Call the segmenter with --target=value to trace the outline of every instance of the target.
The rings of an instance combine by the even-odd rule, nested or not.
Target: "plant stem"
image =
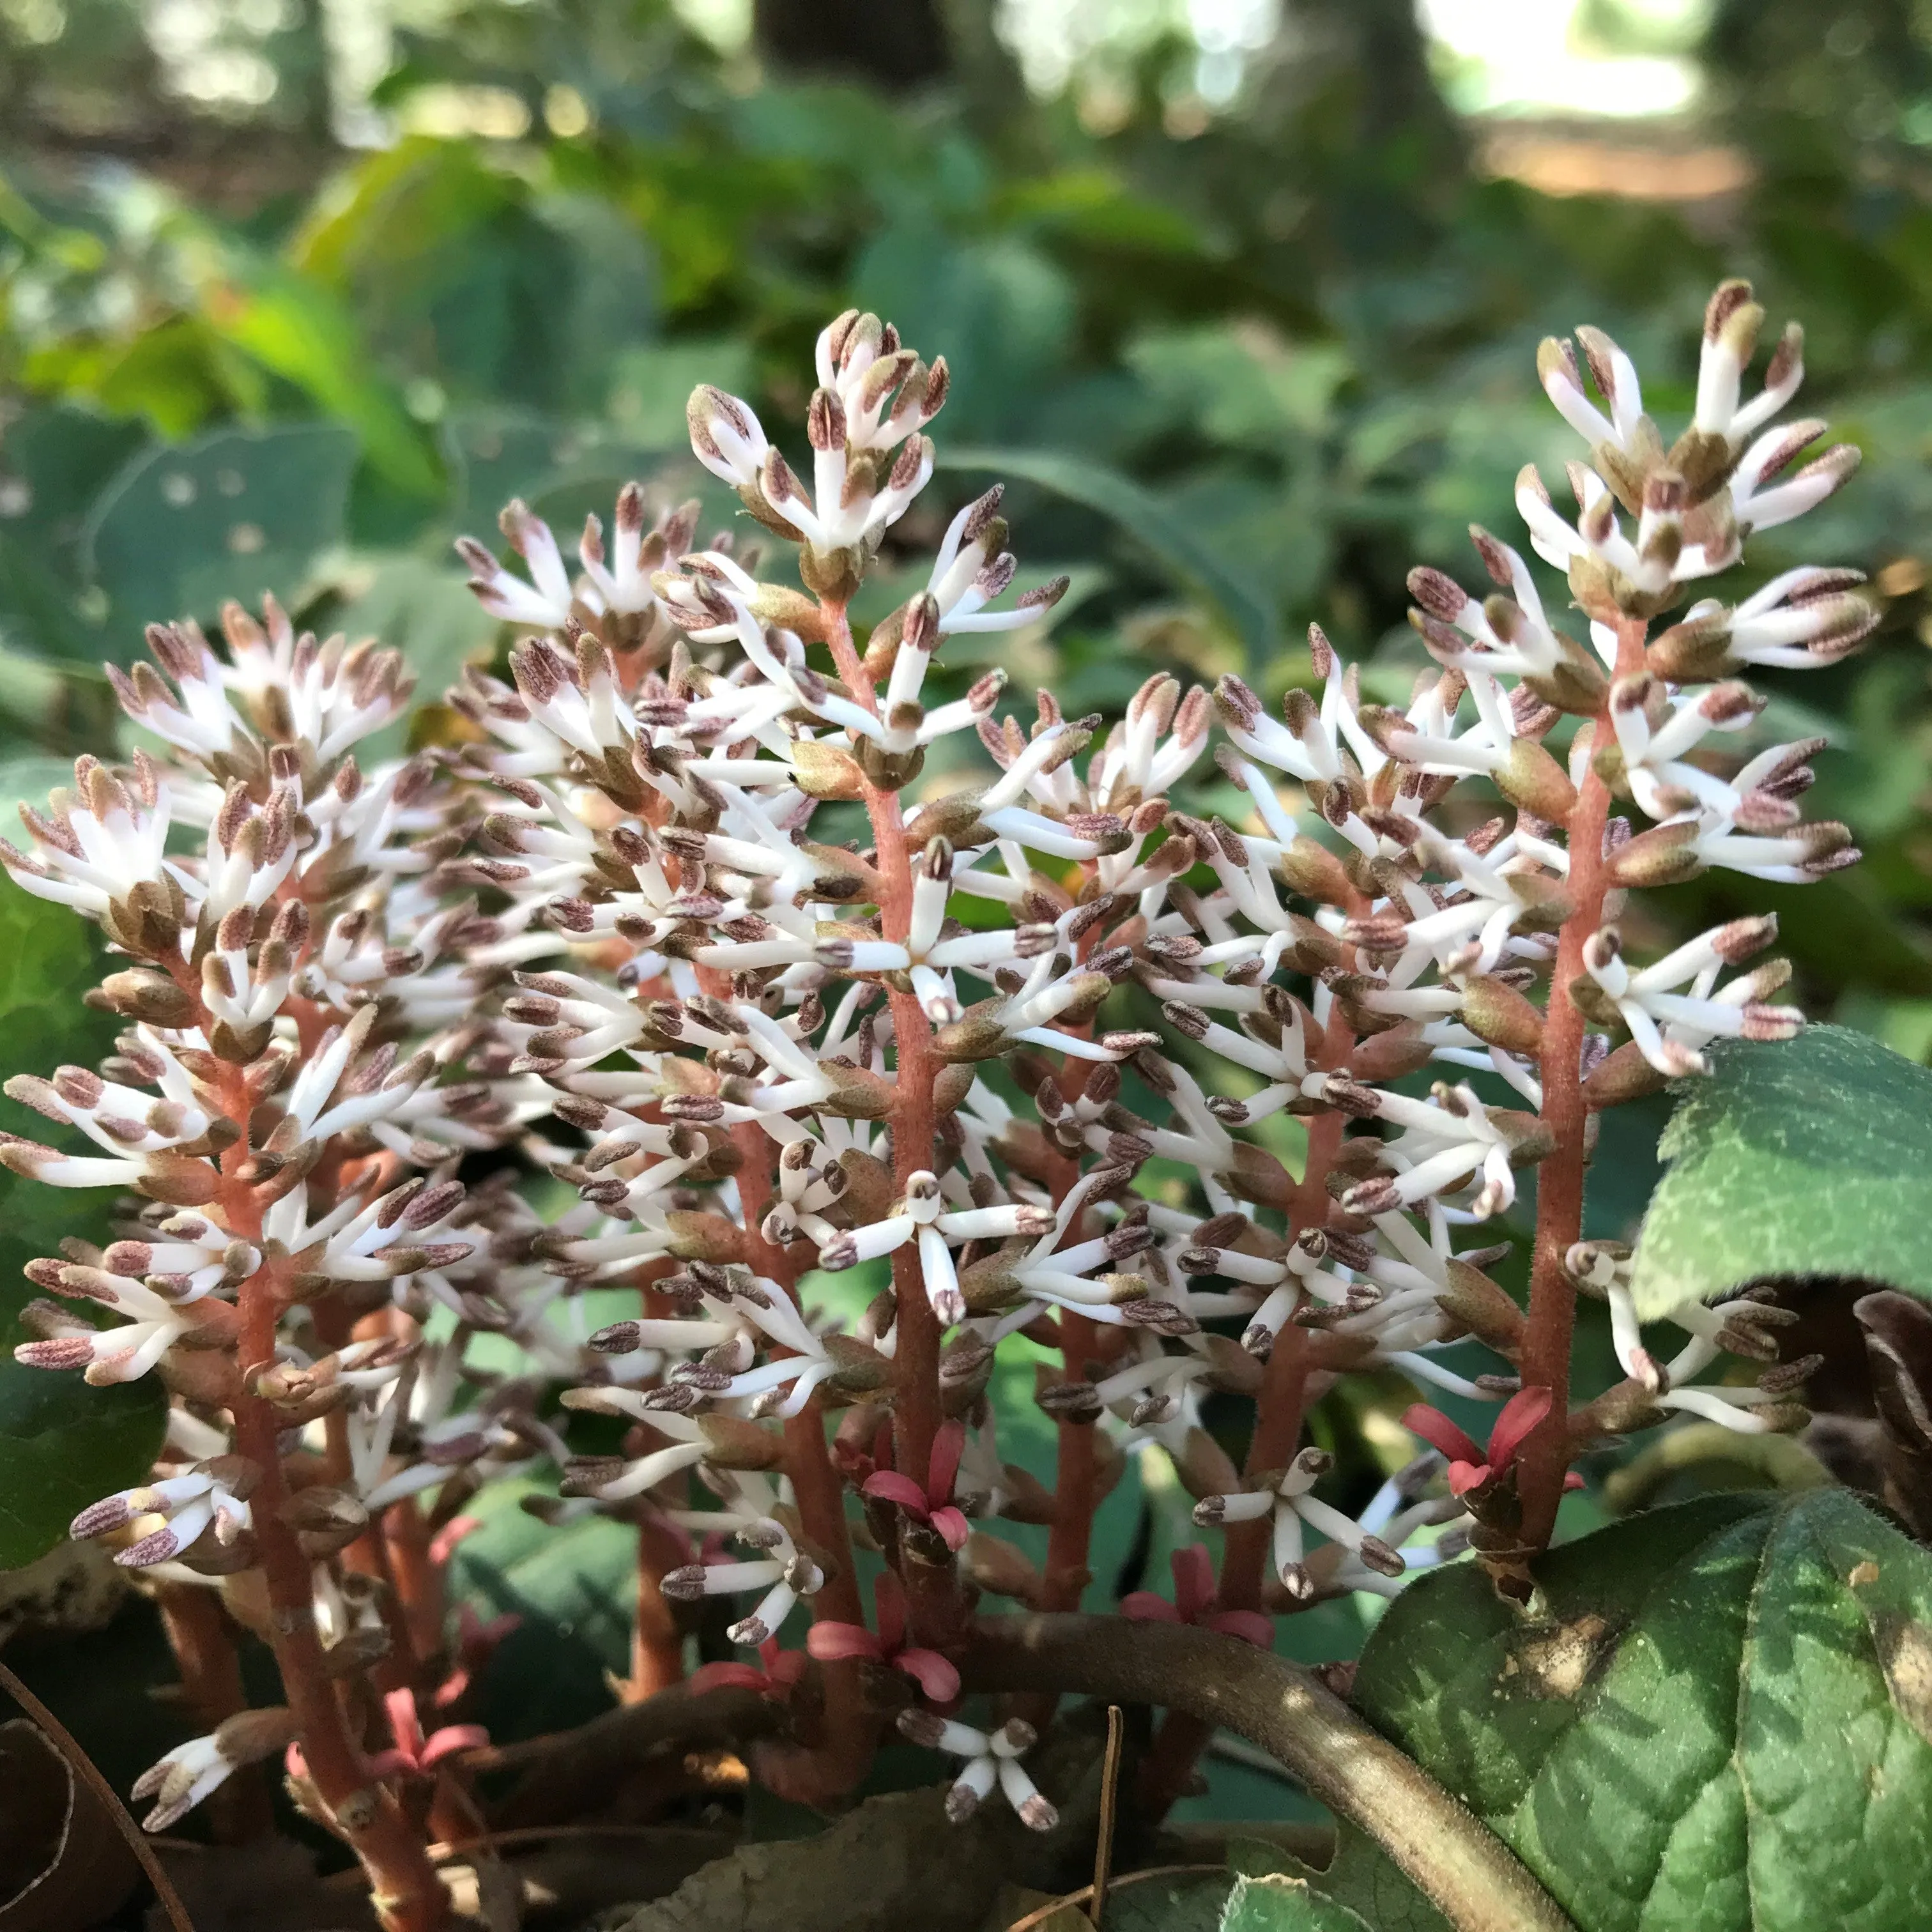
[[[1099,1464],[1095,1423],[1062,1419],[1057,1424],[1056,1474],[1054,1506],[1041,1599],[1042,1608],[1058,1611],[1076,1610],[1090,1574],[1088,1566],[1093,1520],[1099,1504]],[[1070,1379],[1084,1378],[1088,1360],[1095,1352],[1099,1324],[1063,1307],[1058,1318],[1063,1370]]]
[[[1244,1469],[1247,1480],[1286,1466],[1296,1454],[1304,1419],[1308,1377],[1315,1364],[1309,1332],[1291,1322],[1283,1327],[1269,1356],[1257,1402],[1256,1422]],[[1184,1711],[1170,1711],[1140,1769],[1136,1786],[1137,1802],[1149,1821],[1159,1821],[1185,1792],[1200,1756],[1212,1738],[1214,1726]],[[1226,1532],[1216,1595],[1221,1608],[1258,1610],[1272,1529],[1268,1518],[1230,1526]],[[1315,1116],[1309,1123],[1304,1172],[1289,1208],[1289,1235],[1327,1224],[1327,1179],[1344,1136],[1344,1117],[1333,1112]],[[1338,1015],[1332,1015],[1316,1057],[1318,1065],[1333,1069],[1345,1067],[1354,1043],[1353,1031]]]
[[[233,1631],[217,1593],[194,1585],[164,1584],[155,1587],[154,1600],[166,1639],[180,1671],[184,1696],[198,1723],[209,1732],[248,1707]],[[211,1812],[218,1843],[233,1844],[264,1838],[274,1828],[267,1790],[255,1766],[239,1767],[210,1798]]]
[[[939,1394],[940,1322],[928,1297],[917,1249],[908,1243],[893,1253],[895,1386],[892,1418],[894,1462],[898,1472],[923,1482],[941,1417]],[[934,1089],[938,1072],[930,1022],[910,988],[888,986],[895,1053],[895,1096],[890,1120],[896,1184],[902,1190],[911,1175],[934,1166]],[[873,833],[882,936],[904,944],[909,937],[912,904],[912,852],[898,794],[863,776],[863,799]],[[943,1643],[956,1635],[964,1610],[952,1569],[908,1564],[903,1572],[910,1626],[919,1641]],[[858,701],[877,712],[875,692],[854,643],[844,605],[822,602],[826,638],[839,676]]]
[[[240,1286],[238,1362],[242,1388],[232,1402],[236,1448],[260,1470],[250,1514],[270,1602],[270,1639],[311,1780],[368,1874],[374,1902],[385,1932],[434,1932],[448,1922],[448,1898],[418,1835],[386,1786],[370,1778],[325,1660],[315,1623],[311,1568],[285,1515],[289,1501],[280,1462],[280,1424],[272,1407],[249,1388],[251,1377],[274,1360],[283,1292],[276,1260],[271,1259]],[[220,1198],[230,1233],[260,1246],[262,1221],[260,1201],[242,1174],[251,1154],[246,1132],[221,1155]],[[244,1127],[251,1111],[243,1070],[224,1066],[220,1084],[223,1112]]]
[[[63,1725],[4,1661],[0,1661],[0,1684],[64,1756],[76,1776],[86,1784],[105,1808],[152,1885],[174,1932],[196,1932],[183,1904],[163,1867],[153,1844],[136,1824],[113,1787]]]
[[[1298,1665],[1228,1636],[1185,1625],[1071,1615],[986,1618],[961,1663],[966,1689],[986,1692],[1051,1689],[1112,1702],[1166,1706],[1233,1731],[1266,1750],[1296,1776],[1308,1793],[1370,1834],[1458,1932],[1575,1932],[1568,1919],[1498,1838],[1420,1768]]]
[[[1568,1463],[1568,1419],[1576,1290],[1564,1266],[1568,1250],[1582,1238],[1588,1122],[1580,1065],[1586,1022],[1569,990],[1582,972],[1584,945],[1600,924],[1607,879],[1604,844],[1610,804],[1609,789],[1592,764],[1585,771],[1567,828],[1570,914],[1562,926],[1546,1011],[1540,1070],[1543,1120],[1555,1138],[1556,1149],[1538,1168],[1538,1220],[1531,1273],[1529,1310],[1520,1362],[1523,1387],[1549,1388],[1552,1398],[1548,1414],[1528,1438],[1518,1459],[1522,1544],[1532,1551],[1546,1546],[1552,1533]],[[1618,622],[1616,676],[1629,676],[1642,668],[1646,625],[1627,618]],[[1592,725],[1593,748],[1612,742],[1607,698]]]

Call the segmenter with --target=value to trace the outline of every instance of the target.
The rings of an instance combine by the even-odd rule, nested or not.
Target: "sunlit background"
[[[1432,68],[1452,103],[1466,113],[1502,117],[1562,116],[1626,118],[1682,114],[1698,106],[1701,80],[1695,51],[1711,12],[1710,0],[1418,0]],[[126,8],[156,58],[162,86],[185,101],[243,114],[268,104],[284,83],[288,38],[318,28],[326,46],[327,98],[338,134],[350,141],[380,142],[404,126],[510,138],[527,123],[522,103],[508,90],[454,89],[416,102],[400,118],[372,108],[370,94],[392,66],[398,33],[434,32],[460,10],[452,0],[151,0],[135,5]],[[1042,97],[1071,92],[1087,122],[1103,128],[1118,112],[1125,77],[1150,50],[1187,43],[1192,58],[1172,62],[1166,85],[1176,128],[1236,106],[1254,62],[1285,30],[1281,0],[998,0],[995,29],[1018,58],[1028,86]],[[676,0],[675,13],[722,53],[754,61],[752,0]],[[58,45],[71,25],[67,0],[7,0],[0,13],[16,42],[26,47]]]
[[[1562,438],[1532,381],[1537,338],[1595,320],[1637,353],[1659,412],[1682,409],[1701,305],[1718,275],[1742,272],[1808,329],[1809,394],[1864,451],[1864,476],[1805,537],[1869,571],[1890,604],[1882,637],[1863,659],[1780,698],[1846,754],[1822,767],[1818,809],[1856,826],[1868,863],[1795,902],[1785,925],[1810,1010],[1865,1024],[1917,1054],[1932,1046],[1932,717],[1926,564],[1932,550],[1932,7],[1924,0],[0,0],[0,807],[107,727],[98,659],[136,649],[142,622],[273,588],[316,625],[378,631],[418,658],[427,687],[502,642],[467,598],[448,544],[519,493],[568,525],[633,472],[682,488],[683,399],[700,379],[740,389],[776,424],[796,421],[812,333],[848,302],[880,308],[953,368],[933,512],[1004,473],[1033,558],[1074,577],[1057,618],[1001,646],[1022,682],[1054,681],[1077,710],[1116,704],[1152,668],[1305,681],[1312,619],[1394,697],[1420,664],[1402,586],[1415,561],[1462,569],[1471,520],[1508,526],[1517,466],[1562,460]],[[1696,886],[1682,916],[1724,910]]]

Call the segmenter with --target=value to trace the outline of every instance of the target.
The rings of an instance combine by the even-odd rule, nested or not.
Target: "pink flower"
[[[370,1760],[370,1771],[377,1777],[404,1775],[426,1776],[440,1761],[453,1754],[488,1744],[489,1735],[483,1727],[471,1724],[442,1727],[424,1738],[413,1694],[404,1689],[387,1693],[384,1700],[395,1748],[376,1754]]]
[[[956,1420],[945,1422],[935,1433],[929,1457],[926,1481],[923,1489],[910,1478],[889,1469],[877,1470],[860,1485],[862,1495],[895,1503],[916,1520],[926,1523],[941,1537],[950,1550],[956,1552],[964,1546],[970,1532],[965,1516],[951,1502],[953,1486],[966,1440],[964,1425]]]
[[[737,1660],[717,1662],[700,1666],[688,1681],[691,1693],[699,1695],[720,1688],[738,1688],[756,1690],[764,1696],[782,1702],[788,1697],[803,1673],[808,1659],[805,1652],[782,1650],[774,1637],[758,1645],[759,1665],[754,1666]]]
[[[862,1658],[898,1670],[912,1678],[929,1700],[935,1704],[949,1704],[958,1697],[961,1686],[958,1672],[951,1662],[935,1651],[907,1646],[905,1607],[902,1586],[895,1573],[882,1572],[874,1587],[877,1632],[864,1627],[829,1620],[814,1623],[808,1634],[806,1648],[812,1657],[824,1662]]]
[[[502,1642],[521,1625],[522,1618],[514,1613],[504,1613],[484,1623],[467,1603],[458,1609],[458,1630],[454,1659],[450,1674],[436,1689],[433,1700],[437,1709],[447,1708],[466,1694]]]
[[[472,1515],[459,1515],[452,1518],[435,1534],[430,1544],[428,1552],[430,1562],[439,1567],[447,1564],[460,1543],[484,1527],[483,1519]]]
[[[1257,1611],[1222,1610],[1216,1607],[1211,1557],[1204,1545],[1190,1545],[1173,1551],[1170,1559],[1175,1600],[1171,1604],[1150,1591],[1135,1591],[1120,1599],[1120,1612],[1130,1619],[1188,1624],[1220,1632],[1266,1648],[1271,1646],[1274,1632],[1270,1619]]]
[[[1522,1443],[1549,1414],[1553,1397],[1547,1387],[1522,1388],[1503,1406],[1492,1428],[1486,1450],[1481,1449],[1455,1424],[1436,1408],[1420,1404],[1410,1407],[1402,1418],[1405,1426],[1431,1444],[1449,1460],[1448,1477],[1450,1492],[1459,1497],[1507,1473]],[[1566,1487],[1578,1486],[1578,1478],[1566,1479]]]

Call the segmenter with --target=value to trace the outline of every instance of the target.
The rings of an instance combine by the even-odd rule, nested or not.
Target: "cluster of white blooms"
[[[1874,621],[1847,572],[1795,571],[1732,607],[1706,600],[1648,638],[1686,591],[1844,480],[1853,452],[1798,462],[1821,426],[1770,427],[1802,373],[1795,331],[1741,402],[1760,311],[1731,283],[1710,306],[1694,423],[1666,448],[1622,352],[1595,331],[1544,350],[1544,386],[1588,444],[1568,522],[1531,470],[1517,493],[1535,552],[1566,572],[1588,635],[1564,635],[1517,552],[1478,531],[1487,596],[1418,570],[1413,621],[1435,661],[1405,710],[1372,704],[1318,630],[1315,691],[1291,690],[1277,716],[1238,677],[1209,692],[1154,675],[1116,722],[1003,709],[1003,674],[951,679],[946,638],[1036,622],[1061,585],[1019,593],[997,490],[960,510],[896,613],[855,639],[846,606],[868,574],[907,568],[893,531],[928,482],[945,380],[872,316],[842,315],[819,338],[808,488],[742,401],[704,388],[689,410],[696,454],[797,557],[799,587],[755,577],[755,560],[624,493],[610,547],[593,520],[572,577],[550,531],[519,504],[502,526],[528,578],[466,542],[477,594],[518,632],[502,679],[476,669],[454,700],[473,729],[460,747],[361,772],[350,748],[400,701],[394,658],[232,620],[225,658],[188,627],[162,631],[122,697],[169,754],[81,767],[8,867],[27,888],[86,912],[136,964],[102,988],[133,1028],[110,1065],[9,1087],[100,1148],[79,1156],[11,1142],[0,1157],[49,1181],[128,1186],[152,1201],[102,1252],[76,1244],[35,1279],[118,1318],[102,1327],[49,1303],[26,1359],[111,1380],[158,1368],[194,1412],[154,1481],[87,1510],[75,1532],[116,1538],[122,1562],[205,1575],[252,1561],[265,1474],[220,1426],[228,1407],[259,1400],[334,1462],[297,1497],[320,1628],[344,1641],[367,1627],[334,1556],[381,1511],[434,1490],[440,1522],[489,1474],[550,1455],[564,1466],[556,1519],[597,1510],[683,1540],[663,1596],[749,1599],[730,1638],[764,1652],[773,1696],[796,1682],[770,1648],[802,1600],[818,1660],[870,1660],[945,1702],[964,1580],[1070,1608],[989,1526],[1086,1507],[1000,1462],[990,1390],[996,1352],[1017,1334],[1059,1353],[1037,1399],[1063,1426],[1164,1451],[1227,1545],[1225,1616],[1377,1588],[1456,1544],[1406,1540],[1468,1510],[1478,1548],[1507,1552],[1517,1537],[1514,1453],[1551,1401],[1520,1384],[1525,1312],[1486,1271],[1507,1251],[1464,1232],[1509,1210],[1526,1166],[1583,1156],[1552,1083],[1586,1113],[1700,1068],[1713,1040],[1782,1038],[1799,1024],[1762,951],[1774,922],[1741,919],[1639,965],[1617,924],[1627,891],[1722,866],[1772,880],[1812,879],[1855,858],[1844,827],[1798,820],[1811,744],[1719,753],[1760,711],[1737,669],[1835,660]],[[1372,1369],[1509,1408],[1489,1448],[1414,1463],[1358,1515],[1316,1494],[1330,1462],[1298,1438],[1238,1472],[1200,1420],[1210,1390],[1269,1402],[1274,1357],[1292,1335],[1311,1392]],[[1628,1429],[1685,1410],[1750,1430],[1790,1420],[1803,1364],[1771,1367],[1755,1386],[1684,1384],[1723,1353],[1775,1360],[1762,1304],[1677,1312],[1691,1342],[1666,1366],[1643,1348],[1615,1251],[1575,1245],[1570,1272],[1612,1304]],[[955,1812],[1002,1787],[1031,1824],[1054,1818],[1016,1762],[1032,1734],[915,1714],[907,1733],[966,1758]],[[576,1196],[544,1220],[508,1178],[465,1190],[459,1162],[509,1148]],[[874,1262],[893,1280],[854,1324],[831,1320],[812,1280]],[[609,1454],[568,1455],[550,1393],[629,1427]],[[855,1537],[886,1558],[878,1629],[860,1622],[850,1575]],[[472,1336],[515,1342],[528,1372],[495,1387],[464,1366]],[[249,1283],[273,1280],[273,1360],[241,1345]],[[590,1334],[585,1292],[640,1291],[638,1316]],[[1190,811],[1217,758],[1244,823]],[[1241,1525],[1260,1529],[1268,1586],[1230,1575]],[[1269,1150],[1286,1113],[1310,1130],[1302,1175]],[[1472,1377],[1442,1358],[1473,1336],[1496,1362]],[[170,856],[170,826],[190,826],[206,848]]]

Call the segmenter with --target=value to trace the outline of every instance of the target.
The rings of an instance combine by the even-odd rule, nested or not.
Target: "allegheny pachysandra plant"
[[[1137,1763],[1132,1802],[1154,1820],[1186,1788],[1216,1721],[1250,1729],[1460,1926],[1564,1923],[1501,1841],[1315,1678],[1270,1658],[1279,1622],[1346,1592],[1403,1596],[1419,1574],[1467,1556],[1504,1621],[1537,1611],[1538,1565],[1578,1458],[1665,1421],[1758,1436],[1799,1426],[1809,1359],[1779,1359],[1790,1311],[1758,1290],[1640,1311],[1627,1248],[1583,1238],[1583,1184],[1604,1112],[1800,1029],[1769,914],[1742,916],[1665,950],[1642,896],[1710,868],[1798,884],[1854,862],[1850,832],[1802,815],[1816,740],[1727,751],[1763,710],[1744,673],[1835,663],[1876,622],[1854,572],[1794,568],[1733,603],[1713,592],[1753,536],[1822,502],[1856,466],[1816,421],[1778,422],[1803,375],[1795,326],[1744,394],[1763,314],[1742,283],[1711,298],[1691,422],[1667,442],[1622,351],[1596,329],[1542,346],[1542,385],[1583,446],[1556,495],[1532,466],[1516,480],[1528,549],[1567,582],[1571,611],[1502,538],[1477,530],[1471,580],[1416,570],[1412,620],[1432,661],[1405,708],[1374,703],[1317,630],[1312,690],[1149,679],[1117,718],[944,676],[949,638],[1035,624],[1065,585],[1021,590],[997,488],[958,511],[901,607],[861,635],[849,612],[930,480],[947,376],[873,315],[842,314],[819,337],[802,476],[740,400],[701,387],[688,406],[692,448],[795,570],[627,489],[570,561],[523,505],[503,512],[508,557],[465,540],[474,590],[512,635],[503,676],[472,668],[422,750],[364,765],[358,748],[407,712],[409,669],[376,643],[316,642],[275,609],[151,628],[152,663],[112,674],[134,749],[88,758],[1,856],[16,884],[98,925],[112,969],[85,998],[125,1023],[109,1059],[14,1077],[6,1090],[81,1137],[0,1144],[9,1168],[49,1186],[118,1190],[110,1235],[34,1261],[26,1364],[98,1384],[158,1376],[170,1404],[155,1467],[73,1522],[157,1594],[198,1706],[232,1684],[236,1627],[272,1648],[282,1693],[169,1754],[136,1787],[164,1829],[251,1760],[280,1764],[301,1810],[353,1848],[389,1932],[431,1932],[452,1910],[429,1849],[484,1834],[466,1689],[492,1633],[450,1618],[446,1572],[484,1485],[536,1476],[546,1522],[615,1517],[638,1538],[632,1703],[734,1693],[761,1712],[751,1774],[788,1799],[836,1807],[895,1734],[950,1760],[950,1815],[999,1805],[1051,1832],[1042,1740],[1067,1694],[1138,1699],[1167,1710]],[[1168,1458],[1202,1534],[1174,1558],[1174,1588],[1083,1618],[1094,1513],[1134,1449]],[[1309,1408],[1346,1377],[1408,1381],[1413,1455],[1363,1509],[1338,1505]],[[1058,1431],[1050,1485],[1002,1460],[994,1364],[1010,1336],[1046,1351],[1031,1395]],[[1535,1229],[1526,1306],[1493,1280],[1499,1218],[1533,1172]],[[1572,1387],[1579,1296],[1606,1300],[1621,1380]],[[736,1658],[688,1670],[687,1634],[720,1598]],[[871,1264],[881,1285],[861,1317],[832,1318],[827,1278]],[[1210,1395],[1249,1406],[1242,1465],[1202,1420]],[[1494,1407],[1482,1442],[1429,1404],[1444,1393]],[[634,1312],[597,1327],[584,1298],[615,1289]],[[1037,1564],[1002,1532],[1045,1526]]]

